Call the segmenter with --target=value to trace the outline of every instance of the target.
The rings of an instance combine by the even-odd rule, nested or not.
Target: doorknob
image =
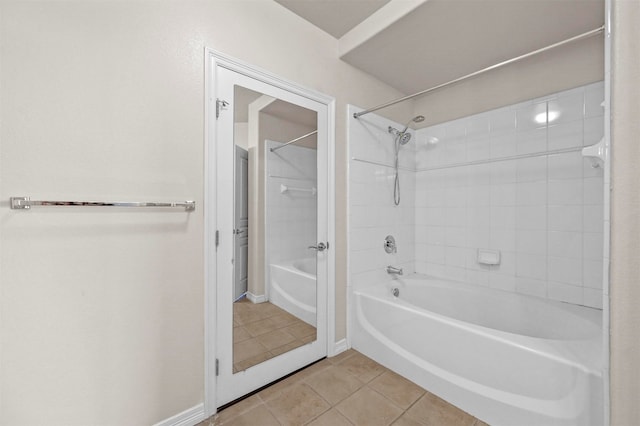
[[[313,249],[317,251],[324,251],[324,250],[329,248],[329,243],[325,243],[321,242],[316,246],[310,246],[307,248],[312,249]]]

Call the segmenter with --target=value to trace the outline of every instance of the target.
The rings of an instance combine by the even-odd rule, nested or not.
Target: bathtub
[[[269,298],[270,302],[274,304],[305,322],[315,327],[316,325],[316,258],[306,258],[282,262],[270,265],[270,289]]]
[[[494,426],[499,425],[603,425],[603,401],[601,311],[500,291],[422,276],[414,275],[354,291],[354,306],[352,347],[476,417]],[[391,295],[394,288],[399,290],[398,298]]]

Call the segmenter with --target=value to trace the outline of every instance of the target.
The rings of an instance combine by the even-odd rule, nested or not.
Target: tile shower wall
[[[314,256],[315,252],[308,249],[309,245],[315,245],[317,238],[317,198],[314,190],[317,186],[317,168],[316,163],[317,151],[314,149],[292,145],[286,147],[275,152],[269,150],[273,147],[282,146],[283,143],[268,141],[265,145],[266,171],[266,186],[265,190],[266,204],[266,264],[277,263],[282,261]],[[281,184],[298,190],[281,192]]]
[[[390,265],[403,268],[405,273],[414,273],[415,226],[414,222],[415,206],[415,138],[408,144],[401,148],[399,160],[400,168],[401,201],[399,206],[394,206],[394,150],[393,137],[388,131],[389,126],[402,130],[405,125],[389,121],[372,113],[357,120],[349,119],[349,250],[350,286],[354,288],[388,279],[385,267]],[[397,253],[387,254],[382,247],[386,235],[393,235],[397,243]],[[349,118],[355,112],[361,110],[350,106],[348,110]]]
[[[419,130],[416,135],[415,160],[415,268],[417,272],[470,282],[475,284],[598,308],[602,307],[603,200],[603,168],[592,168],[591,161],[578,151],[485,163],[481,160],[497,160],[520,155],[577,148],[597,143],[603,136],[603,83],[597,83],[530,101]],[[488,266],[477,263],[477,251],[481,248],[500,250],[500,265]],[[371,196],[358,197],[372,188],[352,186],[351,196],[366,205],[373,217]],[[357,166],[351,185],[359,182],[369,169]],[[382,176],[372,171],[368,177]],[[352,244],[360,244],[357,238],[352,238]]]

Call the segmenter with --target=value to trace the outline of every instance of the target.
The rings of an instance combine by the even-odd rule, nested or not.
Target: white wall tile
[[[583,263],[582,259],[574,259],[562,257],[563,258],[549,256],[547,261],[548,275],[548,280],[567,284],[578,285],[582,285],[582,277],[583,273],[582,268]]]
[[[585,205],[604,205],[604,185],[602,177],[590,177],[584,179],[584,192],[583,201]]]
[[[548,185],[548,204],[559,205],[581,205],[583,202],[583,189],[584,183],[582,179],[568,179],[564,180],[549,180]]]
[[[516,208],[511,206],[491,206],[491,224],[490,222],[491,229],[514,229],[516,226]]]
[[[536,206],[520,206],[516,207],[516,215],[515,220],[516,228],[520,230],[537,230],[546,231],[548,227],[547,224],[547,205],[538,205]]]
[[[515,130],[510,132],[506,133],[491,134],[490,141],[490,157],[495,159],[499,158],[503,158],[511,156],[516,155],[517,149],[516,134]]]
[[[467,251],[465,248],[457,247],[445,247],[445,264],[449,266],[453,266],[463,268],[466,266],[466,255]]]
[[[545,298],[547,295],[547,282],[544,280],[537,280],[529,278],[516,277],[516,291],[519,293]]]
[[[603,294],[602,290],[585,288],[583,290],[583,301],[584,305],[590,307],[598,309],[603,309]]]
[[[517,176],[517,182],[525,182],[546,181],[547,177],[547,159],[544,155],[540,157],[535,157],[520,159],[516,160]]]
[[[583,128],[584,134],[584,141],[583,139],[584,146],[589,146],[598,143],[604,136],[604,120],[602,116],[597,117],[593,117],[585,119]]]
[[[492,206],[512,206],[516,204],[516,184],[512,183],[507,183],[503,184],[496,184],[491,186],[490,191],[490,201]]]
[[[516,251],[519,253],[541,255],[547,255],[547,236],[545,232],[536,231],[518,230],[516,233]]]
[[[556,150],[583,146],[583,124],[582,120],[548,126],[548,150]]]
[[[582,206],[562,205],[550,205],[548,208],[548,229],[551,231],[582,231],[582,220],[583,208]]]
[[[546,280],[547,276],[547,257],[545,256],[518,253],[516,256],[516,276],[521,277],[530,278],[542,280]]]
[[[603,282],[603,265],[601,260],[584,260],[583,269],[583,282],[585,287],[602,290]]]
[[[499,229],[491,228],[490,237],[489,248],[493,249],[497,249],[503,251],[507,251],[514,252],[515,250],[516,233],[515,229]]]
[[[499,290],[511,292],[515,292],[516,288],[516,277],[509,275],[504,275],[496,273],[489,273],[489,287]]]
[[[537,153],[547,151],[547,129],[544,127],[538,128],[516,133],[516,153],[520,155],[521,154]]]
[[[586,88],[585,93],[585,116],[586,118],[604,115],[604,108],[602,104],[604,100],[604,89],[603,85],[600,85],[596,87],[590,87]]]
[[[403,190],[403,206],[397,210],[388,205],[393,193],[393,169],[353,164],[350,177],[352,237],[360,240],[350,248],[361,249],[355,261],[365,268],[363,256],[373,244],[370,261],[383,271],[385,265],[375,252],[384,231],[392,233],[414,247],[394,256],[406,269],[516,292],[600,308],[602,297],[598,297],[602,280],[604,203],[603,170],[592,168],[579,152],[573,152],[412,173],[400,173]],[[402,151],[402,160],[421,168],[574,147],[598,142],[603,132],[602,106],[603,84],[597,83],[417,131],[412,146]],[[356,136],[374,139],[372,156],[383,155],[389,160],[387,120],[382,119],[372,131],[357,130]],[[477,264],[477,248],[499,249],[501,253],[501,265],[490,266]],[[539,113],[545,119],[547,110],[561,114],[549,123],[534,121]],[[362,153],[373,147],[362,141],[355,150]]]
[[[596,260],[602,262],[603,254],[604,238],[603,233],[583,233],[583,255],[585,259]]]
[[[492,134],[496,134],[506,132],[511,132],[515,131],[516,125],[516,113],[514,107],[505,107],[489,112],[488,115],[490,123],[490,130]]]
[[[521,206],[528,206],[535,205],[533,206],[545,205],[547,201],[547,182],[546,181],[528,182],[518,182],[516,189],[516,205]]]
[[[516,110],[516,128],[519,132],[533,129],[546,127],[546,121],[538,122],[536,118],[546,113],[547,107],[546,102],[534,103],[536,104],[522,106]]]
[[[495,162],[491,164],[491,184],[506,183],[512,183],[517,182],[517,161],[501,161],[499,162]]]
[[[550,256],[561,257],[566,257],[578,259],[583,258],[583,232],[571,232],[549,231],[548,234],[548,253]]]
[[[583,165],[585,161],[580,152],[572,152],[574,153],[569,153],[550,155],[547,157],[548,163],[548,176],[550,180],[565,179],[574,179],[583,177]]]
[[[556,99],[548,102],[549,117],[551,118],[553,113],[557,113],[559,115],[552,123],[556,124],[569,122],[583,119],[584,109],[584,98],[583,89],[579,89],[574,93],[568,93],[562,94]]]
[[[582,305],[583,301],[583,291],[582,287],[549,281],[548,286],[548,296],[550,299],[569,303]]]
[[[515,276],[517,272],[517,255],[515,252],[507,251],[501,251],[500,256],[500,265],[493,265],[490,267],[491,271],[499,274]]]
[[[584,232],[600,232],[603,230],[604,222],[604,207],[601,205],[586,205],[583,207],[584,215],[584,221],[583,228]]]
[[[462,227],[445,227],[445,245],[452,247],[466,247],[466,228]]]

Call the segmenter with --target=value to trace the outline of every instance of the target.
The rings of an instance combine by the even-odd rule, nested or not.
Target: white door
[[[234,232],[235,236],[234,277],[234,300],[241,298],[247,292],[247,267],[249,234],[248,229],[248,154],[247,150],[235,145],[235,210],[234,214],[235,218],[235,225]]]
[[[216,406],[221,406],[309,364],[327,355],[327,320],[328,250],[309,250],[309,246],[321,247],[327,244],[329,208],[328,191],[328,109],[327,105],[269,82],[269,77],[256,79],[218,65],[213,68],[214,89],[218,115],[213,128],[215,149],[216,210],[215,226],[219,234],[216,256],[216,359],[218,374],[216,382]],[[274,306],[268,299],[274,287],[267,291],[267,270],[273,266],[264,264],[266,239],[279,236],[287,240],[275,240],[284,252],[294,247],[296,255],[314,261],[317,271],[315,279],[315,320],[312,324],[299,322],[294,313],[285,306]],[[285,147],[277,151],[277,157],[283,160],[282,175],[266,174],[264,140],[260,139],[266,130],[263,122],[255,123],[256,113],[270,122],[272,131],[306,134],[310,126],[317,130],[317,143],[296,144],[298,151],[315,150],[314,170],[311,174],[315,182],[309,183],[294,175],[296,170],[309,174],[309,168],[301,169],[296,160],[286,159],[296,150]],[[249,196],[245,205],[248,210],[248,259],[241,260],[242,251],[236,250],[237,233],[236,210],[245,208],[237,199],[239,192],[234,189],[235,174],[234,170],[236,146],[245,143],[248,139]],[[298,199],[308,202],[310,197],[315,197],[313,229],[308,239],[299,239],[307,231],[299,229],[296,220],[300,215],[310,213],[291,211]],[[234,303],[234,290],[235,275],[242,274],[234,265],[248,262],[248,297]],[[270,207],[267,197],[281,208],[280,227],[276,232],[263,221],[261,211]],[[269,331],[275,339],[266,339],[262,329],[267,322],[281,327],[284,320],[293,322],[275,331]],[[313,330],[313,334],[296,338],[297,330]],[[269,242],[269,257],[274,258],[273,244]],[[275,346],[295,338],[297,343],[290,341],[280,347]],[[268,308],[254,314],[253,308]],[[282,113],[288,109],[294,112],[290,116]],[[281,192],[282,185],[289,187],[288,191]],[[310,115],[315,118],[313,123],[307,122]],[[255,182],[262,182],[263,186],[256,188]],[[305,184],[304,191],[295,190]],[[266,318],[275,312],[278,316]]]

